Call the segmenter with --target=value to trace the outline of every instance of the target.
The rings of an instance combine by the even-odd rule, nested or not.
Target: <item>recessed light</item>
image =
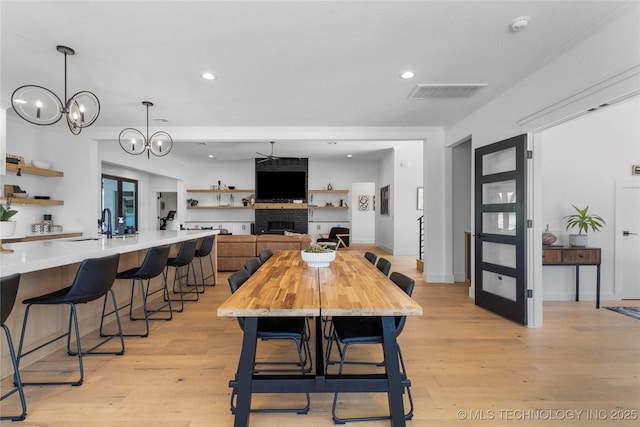
[[[212,154],[209,154],[208,156],[209,158],[213,158],[216,157]]]
[[[415,75],[415,73],[409,70],[405,71],[399,76],[403,79],[410,79],[414,77]]]
[[[352,154],[348,154],[347,157],[348,158],[352,158],[353,157]]]
[[[209,72],[206,72],[201,75],[202,78],[208,80],[212,80],[216,78],[213,74]]]

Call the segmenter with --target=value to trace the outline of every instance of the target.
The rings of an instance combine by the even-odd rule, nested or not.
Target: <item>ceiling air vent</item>
[[[416,99],[453,98],[465,98],[470,97],[479,90],[488,85],[483,83],[479,83],[477,84],[419,84],[409,93],[409,99]]]

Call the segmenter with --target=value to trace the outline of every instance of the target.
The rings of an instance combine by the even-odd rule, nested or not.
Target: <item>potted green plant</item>
[[[0,204],[0,236],[10,236],[14,234],[16,225],[16,222],[9,220],[19,212],[10,208],[11,200],[10,198],[7,200],[6,209],[4,205]]]
[[[569,234],[569,242],[571,246],[588,246],[588,237],[587,233],[590,229],[595,232],[599,231],[605,223],[604,219],[598,215],[588,213],[588,206],[583,209],[578,208],[574,205],[572,205],[576,212],[576,213],[562,217],[567,220],[566,230],[578,228],[578,234]]]
[[[198,200],[191,198],[187,199],[188,206],[194,207],[198,205]]]

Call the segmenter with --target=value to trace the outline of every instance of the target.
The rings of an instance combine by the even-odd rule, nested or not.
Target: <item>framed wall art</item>
[[[383,215],[389,215],[390,190],[390,186],[386,185],[380,189],[380,213]]]

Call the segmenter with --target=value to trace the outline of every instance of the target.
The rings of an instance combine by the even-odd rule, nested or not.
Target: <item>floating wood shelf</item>
[[[225,189],[220,190],[218,189],[188,189],[185,191],[189,192],[198,193],[196,192],[203,193],[252,193],[256,191],[252,189]]]
[[[309,193],[348,193],[349,191],[350,190],[343,189],[325,190],[322,189],[318,190],[309,190]]]
[[[222,205],[220,206],[201,205],[197,206],[187,206],[187,209],[254,209],[254,207],[252,206],[230,205],[232,206],[227,205],[227,206]]]
[[[252,206],[256,209],[307,209],[308,205],[305,203],[257,203]]]
[[[11,197],[11,205],[63,205],[65,201],[59,200],[45,199],[19,198]],[[1,201],[6,202],[7,198],[3,197],[0,200]]]
[[[336,210],[345,210],[350,209],[346,206],[325,206],[309,205],[309,209],[317,209]]]
[[[51,169],[47,169],[37,168],[32,166],[28,166],[24,164],[19,165],[11,163],[6,163],[6,170],[16,172],[20,169],[21,173],[43,176],[56,177],[64,177],[64,172]]]

